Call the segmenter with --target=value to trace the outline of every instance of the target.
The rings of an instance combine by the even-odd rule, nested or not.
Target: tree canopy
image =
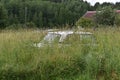
[[[114,25],[115,18],[116,14],[116,11],[109,6],[105,7],[101,8],[103,9],[98,10],[95,16],[95,22],[99,24],[108,25]]]
[[[87,2],[82,0],[0,0],[0,26],[1,28],[5,28],[7,26],[15,24],[23,24],[23,25],[27,23],[31,23],[31,22],[35,24],[38,28],[52,28],[52,27],[65,25],[67,24],[72,26],[73,25],[74,25],[77,20],[87,11],[91,10],[95,10],[99,7],[109,6],[107,5],[114,7],[112,8],[120,9],[120,4],[118,1],[116,4],[108,3],[104,3],[102,4],[96,3],[95,6],[91,6],[90,3]]]

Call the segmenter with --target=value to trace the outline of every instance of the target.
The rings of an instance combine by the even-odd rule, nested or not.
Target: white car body
[[[52,31],[52,32],[48,32],[48,33],[40,43],[33,44],[35,45],[33,46],[40,47],[41,47],[45,45],[44,41],[45,41],[49,44],[51,44],[55,39],[55,38],[59,36],[60,37],[58,41],[58,43],[62,43],[67,37],[68,35],[75,34],[79,34],[80,36],[80,37],[84,37],[86,34],[88,36],[93,34],[90,32],[86,32],[76,31],[78,32],[70,31],[54,31],[56,32]],[[81,38],[81,39],[82,39],[83,38]]]

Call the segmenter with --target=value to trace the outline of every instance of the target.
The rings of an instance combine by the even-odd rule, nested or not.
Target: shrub
[[[116,14],[115,20],[115,24],[116,26],[120,26],[120,14],[118,14],[117,16]]]
[[[92,20],[88,18],[80,18],[76,23],[77,26],[80,26],[84,28],[89,27],[93,27],[94,25],[94,24],[93,20]]]
[[[30,22],[26,23],[26,28],[36,28],[36,26],[33,22]]]
[[[7,11],[4,6],[0,3],[0,29],[4,29],[7,25],[7,19],[8,15],[7,17]]]
[[[94,19],[97,24],[104,25],[114,25],[115,17],[116,14],[114,10],[109,6],[105,7],[101,8],[103,9],[98,10],[95,16],[95,19]]]
[[[13,24],[5,28],[5,29],[9,30],[13,30],[26,29],[32,29],[36,28],[35,24],[33,22],[29,22],[25,24]]]
[[[13,24],[5,28],[7,30],[15,30],[22,29],[22,26],[24,25],[20,24]]]

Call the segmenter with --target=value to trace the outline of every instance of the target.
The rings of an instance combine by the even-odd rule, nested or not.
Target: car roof
[[[93,33],[89,32],[77,31],[76,32],[72,31],[55,31],[53,32],[48,32],[48,34],[54,34],[63,35],[76,34],[87,35],[91,35]]]

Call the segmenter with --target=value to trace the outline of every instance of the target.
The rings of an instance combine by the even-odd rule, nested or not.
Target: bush
[[[5,28],[7,30],[15,30],[22,29],[23,25],[21,24],[13,24]]]
[[[36,28],[36,25],[32,22],[27,22],[26,24],[26,28]]]
[[[117,16],[116,14],[115,20],[115,24],[116,26],[120,26],[120,14],[118,14]]]
[[[13,30],[26,29],[35,29],[36,27],[34,23],[32,22],[28,22],[25,24],[13,24],[5,28],[5,29],[10,30],[8,29]]]
[[[87,18],[80,18],[76,23],[77,26],[80,26],[84,28],[89,27],[93,27],[95,25],[93,21],[91,19]]]
[[[116,12],[115,14],[115,10],[114,10],[109,6],[105,7],[101,8],[103,9],[98,10],[95,16],[95,19],[94,19],[97,24],[104,25],[114,25],[115,18]]]

